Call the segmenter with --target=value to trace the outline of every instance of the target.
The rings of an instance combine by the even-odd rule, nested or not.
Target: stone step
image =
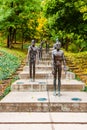
[[[51,65],[40,64],[36,64],[35,68],[37,69],[35,70],[40,70],[44,71],[44,70],[49,72],[49,69],[51,73],[52,71],[52,65],[50,64]],[[23,67],[23,71],[29,71],[29,66],[27,65]],[[65,70],[63,68],[65,67],[63,66],[62,65],[62,70]],[[73,72],[72,71],[72,73],[73,73]]]
[[[52,61],[50,60],[37,60],[36,65],[47,65],[45,66],[49,65],[52,65]],[[28,65],[28,61],[26,61],[27,66]]]
[[[36,70],[35,75],[35,79],[40,79],[38,78],[45,79],[49,76],[47,75],[51,75],[52,78],[52,75],[50,71],[46,71],[38,70],[40,71]],[[30,76],[29,71],[22,71],[21,73],[20,71],[19,78],[22,79],[30,79]]]
[[[61,94],[60,98],[59,96],[53,96],[53,92],[11,92],[5,97],[0,101],[0,112],[87,112],[87,93],[85,92],[62,92],[61,90]],[[44,99],[43,101],[40,99]],[[75,100],[72,99],[76,98],[75,99]]]
[[[84,124],[53,124],[55,125],[51,124],[29,124],[25,123],[21,124],[19,123],[15,123],[17,124],[1,124],[0,126],[0,130],[20,130],[18,129],[23,130],[67,130],[67,128],[71,130],[74,130],[72,129],[77,130],[87,130],[87,124],[82,125]]]
[[[37,64],[42,65],[47,65],[45,66],[49,65],[52,65],[52,61],[50,60],[40,60],[38,61],[37,59],[36,65],[39,65]],[[26,65],[28,63],[26,60]]]
[[[42,78],[48,77],[51,78],[53,78],[52,72],[52,68],[51,65],[46,65],[48,66],[42,65],[36,65],[36,79],[43,77]],[[22,79],[26,79],[24,78],[29,79],[29,66],[24,66],[23,70],[19,75],[19,77]],[[75,74],[73,72],[67,71],[66,74],[66,76],[64,70],[63,69],[63,65],[62,67],[62,79],[66,78],[69,79],[75,79]],[[23,75],[24,73],[24,77]],[[51,77],[49,77],[49,76],[50,76]]]
[[[42,60],[51,60],[52,58],[52,54],[47,54],[49,55],[45,54],[42,54]]]
[[[36,79],[34,82],[29,80],[19,79],[21,80],[17,80],[13,83],[12,83],[11,87],[11,91],[19,91],[19,92],[23,91],[27,92],[34,91],[47,91],[47,88],[49,91],[53,91],[54,87],[53,86],[53,80],[51,79],[46,80],[48,79],[43,80],[45,79]],[[73,79],[72,80],[62,79],[61,82],[61,90],[64,91],[80,91],[84,89],[85,85],[83,82]]]
[[[43,65],[41,64],[47,65],[51,65],[52,63],[52,61],[50,60],[39,60],[39,64]]]
[[[35,79],[40,79],[38,78],[44,79],[49,78],[53,79],[52,71],[48,70],[47,71],[45,70],[41,71],[43,70],[36,70],[35,75]],[[30,79],[29,71],[23,71],[19,73],[19,78],[22,79]],[[66,76],[65,77],[65,72],[63,72],[62,74],[62,78],[63,80]]]
[[[46,57],[50,55],[51,57],[52,55],[52,50],[50,50],[47,54],[43,49],[42,52],[42,56],[46,56]]]
[[[7,113],[3,112],[5,113],[0,113],[0,130],[28,130],[28,129],[31,130],[41,130],[43,127],[43,130],[67,130],[69,129],[74,130],[72,129],[77,130],[87,130],[87,113],[72,113],[72,112],[70,113],[66,112],[68,113],[62,112],[64,113],[60,112],[52,113],[47,112],[43,113],[39,112],[40,113],[32,112],[27,112],[29,113],[21,112],[22,113],[16,112],[17,113],[11,112],[12,113],[6,112]]]
[[[40,65],[36,65],[36,69],[39,70],[43,70],[41,71],[45,70],[49,70],[52,71],[52,66],[50,65],[44,65],[46,64],[42,65],[44,64],[38,64]],[[27,65],[23,67],[23,71],[29,71],[29,65],[28,67]]]
[[[50,55],[42,54],[42,59],[41,57],[40,61],[43,60],[51,60],[52,58],[52,56]]]
[[[15,112],[17,113],[11,112],[12,113],[8,112],[4,112],[0,113],[0,125],[3,124],[42,124],[44,125],[53,123],[51,124],[87,124],[87,113],[81,113],[77,112],[79,113],[71,112],[72,113],[66,112],[68,113],[64,112],[63,113],[61,112],[49,112],[45,113],[39,112],[40,113],[33,112],[29,113],[31,112],[24,112],[26,113],[22,112],[21,113]]]
[[[47,72],[45,67],[44,67],[40,68],[36,68],[35,77],[35,79],[41,78],[44,79],[49,78],[53,79],[53,77],[52,70],[48,69],[47,68]],[[20,72],[19,74],[19,78],[22,79],[29,79],[30,78],[29,75],[30,77],[29,73],[29,69],[28,68],[24,68],[24,71]],[[75,79],[75,74],[72,72],[67,71],[66,76],[65,73],[66,72],[62,71],[62,77],[60,78],[65,79],[65,78],[70,79]],[[45,69],[44,70],[44,68],[45,68]]]

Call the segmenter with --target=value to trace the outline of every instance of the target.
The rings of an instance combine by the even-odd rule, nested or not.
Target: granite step
[[[52,56],[51,55],[47,55],[43,54],[42,57],[41,61],[42,60],[51,60],[52,58]]]
[[[0,101],[0,112],[87,112],[87,93],[85,92],[65,92],[61,91],[61,94],[60,98],[57,94],[57,96],[53,96],[53,92],[11,92],[4,98]],[[40,99],[44,99],[43,101]]]
[[[41,64],[36,64],[35,68],[37,68],[35,69],[39,71],[40,70],[44,71],[44,70],[49,72],[49,69],[51,73],[52,71],[52,65],[50,64],[51,65]],[[29,71],[29,67],[30,66],[26,65],[23,67],[23,71]],[[64,66],[62,66],[62,70],[64,70]],[[73,73],[73,72],[72,71],[72,73]]]
[[[42,76],[44,74],[44,76],[43,76],[42,77],[46,78],[45,77],[49,76],[48,77],[50,76],[50,78],[53,78],[52,71],[52,66],[50,65],[46,65],[48,66],[41,64],[43,65],[36,65],[36,79],[37,77],[37,72],[38,74],[39,78],[40,77],[41,79],[41,75],[40,76],[39,75],[40,74],[42,73]],[[75,79],[75,73],[71,72],[72,71],[67,71],[65,76],[65,72],[63,68],[65,67],[63,65],[62,67],[62,78],[65,79],[63,78]],[[23,78],[23,73],[27,73],[29,75],[29,66],[25,65],[27,66],[24,66],[22,73],[21,72],[19,77],[22,78]],[[24,78],[25,80],[25,76],[27,80],[27,77],[29,80],[29,76],[28,77],[26,76],[24,74]],[[21,76],[21,74],[22,74],[22,75]],[[45,74],[46,74],[47,75],[45,75]]]
[[[53,79],[52,71],[48,70],[47,71],[45,70],[36,70],[35,75],[35,79],[40,79],[38,78],[44,79],[49,78]],[[23,71],[19,73],[19,78],[22,79],[30,79],[29,71]],[[62,78],[63,80],[66,76],[65,77],[65,72],[62,72]]]
[[[48,70],[52,71],[52,66],[51,65],[47,65],[43,64],[45,65],[41,64],[37,64],[39,65],[36,65],[36,70],[39,70],[37,71],[42,70],[43,71],[44,70]],[[29,65],[28,67],[27,65],[23,67],[23,71],[29,71]]]
[[[51,124],[1,124],[0,126],[0,130],[20,130],[18,129],[23,130],[67,130],[67,128],[71,130],[74,130],[72,129],[77,130],[87,130],[87,124],[82,125],[84,124],[53,124],[55,125]]]
[[[39,60],[39,63],[38,64],[50,65],[52,64],[52,61],[50,60]]]
[[[11,91],[20,91],[18,92],[22,91],[26,91],[24,92],[29,91],[47,91],[47,88],[49,91],[53,91],[53,87],[54,89],[53,84],[53,80],[50,79],[46,80],[48,79],[43,80],[45,79],[37,79],[34,81],[23,79],[18,79],[20,80],[16,80],[13,84],[12,82],[11,89]],[[85,85],[82,81],[80,81],[73,79],[72,80],[62,79],[61,82],[61,90],[64,91],[80,91],[84,89]]]
[[[72,113],[66,112],[68,113],[64,112],[63,113],[61,112],[45,112],[47,113],[37,112],[38,113],[34,112],[20,112],[22,113],[15,112],[17,113],[11,112],[12,113],[8,112],[4,112],[0,113],[0,125],[3,124],[33,124],[31,125],[36,124],[45,124],[43,125],[50,124],[87,124],[87,113],[81,113],[77,112],[79,113],[71,112]]]
[[[52,61],[50,60],[37,60],[36,65],[47,65],[45,66],[49,65],[52,65]],[[28,65],[28,61],[26,61],[26,65]]]

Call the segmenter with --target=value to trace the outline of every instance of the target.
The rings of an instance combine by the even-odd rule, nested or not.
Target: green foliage
[[[21,64],[20,60],[16,57],[12,55],[5,52],[1,52],[2,55],[0,57],[0,80],[6,79],[10,77],[16,70],[20,65]]]
[[[11,86],[9,86],[11,85],[7,86],[2,95],[0,95],[0,100],[8,94],[11,90]],[[19,78],[18,74],[17,76],[13,77],[13,80],[12,78],[10,85],[13,81],[14,82],[19,79]]]
[[[11,90],[10,86],[6,88],[4,92],[3,96],[6,96]]]
[[[87,92],[87,87],[86,85],[83,91]]]
[[[70,44],[68,47],[68,51],[75,52],[79,52],[77,50],[77,46],[73,43],[74,44]]]
[[[84,51],[85,52],[73,53],[69,52],[65,52],[66,60],[67,58],[67,63],[68,65],[77,76],[76,75],[76,80],[78,78],[82,80],[82,81],[86,83],[86,87],[87,85],[87,50],[86,52]]]
[[[43,6],[43,11],[45,16],[48,20],[48,25],[46,26],[49,30],[49,36],[53,39],[55,39],[57,37],[62,41],[63,45],[65,44],[67,51],[70,44],[69,50],[71,49],[73,52],[72,46],[77,47],[76,50],[79,51],[87,50],[87,18],[87,1],[85,0],[68,0],[70,1],[64,0],[45,0]],[[75,44],[76,45],[71,45],[71,44]]]
[[[17,32],[16,32],[18,36],[18,40],[22,40],[20,39],[22,36],[20,35],[23,35],[19,33],[22,32],[24,36],[23,37],[24,38],[26,39],[27,36],[27,38],[30,37],[28,38],[34,37],[36,29],[37,23],[38,14],[40,10],[40,5],[41,1],[40,0],[36,1],[38,0],[20,0],[22,1],[16,0],[3,0],[5,1],[0,0],[0,31],[3,32],[4,35],[8,36],[9,32],[9,28],[12,28],[12,32],[15,28]]]
[[[0,47],[0,80],[6,79],[10,77],[17,69],[20,65],[24,58],[26,57],[26,53],[25,53],[22,51],[16,50],[12,50],[4,48],[1,49]]]
[[[13,76],[14,73],[20,65],[23,60],[24,58],[25,60],[26,55],[27,54],[22,51],[16,50],[14,50],[5,48],[1,47],[3,48],[0,48],[0,79],[1,81],[5,79],[12,78],[11,81],[11,83],[20,78],[19,77],[18,75],[14,77]],[[0,95],[0,99],[1,99],[9,93],[11,89],[10,86],[11,85],[7,86],[2,95]]]
[[[11,87],[9,86],[3,91],[5,92],[1,95],[0,96],[0,100],[4,97],[11,91]]]

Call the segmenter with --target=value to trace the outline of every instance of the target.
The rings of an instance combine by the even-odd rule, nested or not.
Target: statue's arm
[[[64,54],[64,51],[63,53],[63,65],[66,66],[66,62]]]
[[[28,46],[28,50],[26,60],[27,65],[29,61],[29,57],[30,49],[29,51],[30,48]]]
[[[66,62],[64,54],[64,51],[63,54],[63,60],[64,70],[66,73]]]
[[[28,50],[28,55],[27,56],[29,60],[30,55],[31,47],[29,47]]]
[[[40,63],[39,62],[39,49],[40,48],[36,47],[36,64]]]
[[[54,74],[54,52],[52,52],[52,74]]]

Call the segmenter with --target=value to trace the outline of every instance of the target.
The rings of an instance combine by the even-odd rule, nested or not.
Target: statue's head
[[[58,40],[56,43],[56,48],[58,51],[61,47],[61,44]]]
[[[32,46],[35,46],[35,40],[32,40],[31,42]]]

